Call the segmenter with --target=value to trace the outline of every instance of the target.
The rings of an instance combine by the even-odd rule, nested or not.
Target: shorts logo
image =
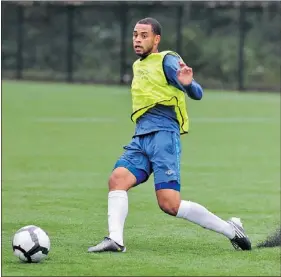
[[[173,170],[169,170],[165,172],[166,175],[170,175],[175,174],[175,171]]]

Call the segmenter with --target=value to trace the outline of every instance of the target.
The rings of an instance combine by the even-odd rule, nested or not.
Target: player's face
[[[133,32],[133,44],[134,50],[136,54],[137,55],[141,57],[147,56],[149,54],[155,52],[157,52],[157,48],[160,41],[160,35],[155,35],[152,30],[152,26],[151,25],[143,24],[136,24],[136,25]]]

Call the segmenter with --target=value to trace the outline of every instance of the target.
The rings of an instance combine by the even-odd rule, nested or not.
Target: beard
[[[137,53],[135,54],[141,58],[144,58],[148,56],[150,53],[151,55],[151,53],[153,49],[153,47],[151,47],[142,53]]]

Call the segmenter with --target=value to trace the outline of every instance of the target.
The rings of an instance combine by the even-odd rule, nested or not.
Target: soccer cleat
[[[232,240],[231,238],[230,240],[234,248],[237,250],[241,249],[242,250],[251,250],[251,244],[250,240],[246,234],[241,221],[239,218],[234,218],[234,217],[227,221],[230,225],[231,224],[235,231],[235,236]]]
[[[88,252],[92,253],[92,252],[96,253],[101,252],[126,252],[126,247],[120,245],[113,240],[107,237],[105,237],[103,241],[96,245],[88,248]]]

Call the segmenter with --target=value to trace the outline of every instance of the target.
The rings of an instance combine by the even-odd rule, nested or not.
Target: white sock
[[[123,232],[125,220],[127,216],[128,212],[128,196],[126,191],[124,190],[116,190],[114,191],[110,191],[108,195],[108,220],[109,238],[110,238],[119,244],[123,246],[124,245],[123,240]]]
[[[220,218],[209,211],[204,207],[199,204],[189,201],[182,200],[177,214],[176,216],[179,218],[183,218],[188,220],[194,223],[198,224],[204,228],[209,229],[222,234],[229,238],[230,239],[234,238],[235,234],[235,232],[232,226],[228,223]]]

